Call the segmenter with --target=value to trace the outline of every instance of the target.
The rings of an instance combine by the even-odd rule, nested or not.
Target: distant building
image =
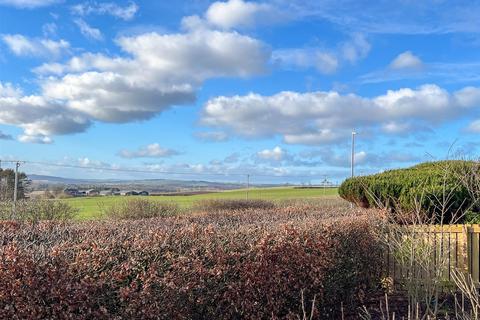
[[[76,188],[66,188],[63,190],[64,194],[75,197],[82,196],[82,193]]]
[[[101,196],[116,196],[120,195],[120,189],[116,188],[110,188],[112,189],[108,189],[100,191],[99,194]]]
[[[138,195],[138,192],[134,190],[122,190],[121,192],[120,190],[120,195],[125,196],[134,196]]]
[[[85,194],[88,196],[98,196],[100,194],[98,190],[94,189],[90,189],[86,191],[85,190]]]
[[[102,196],[111,196],[113,195],[112,190],[103,190],[101,191],[100,191],[99,195]]]

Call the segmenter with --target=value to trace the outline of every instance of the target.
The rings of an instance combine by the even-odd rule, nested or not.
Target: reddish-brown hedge
[[[374,236],[375,220],[369,217],[351,215],[331,218],[332,212],[325,213],[317,208],[291,206],[264,210],[256,209],[205,214],[188,217],[175,217],[123,222],[111,221],[76,223],[43,222],[33,226],[16,222],[0,223],[0,318],[21,319],[133,319],[295,319],[302,314],[301,293],[303,290],[307,309],[311,308],[311,301],[316,297],[314,314],[318,317],[338,315],[340,302],[352,309],[362,296],[376,285],[379,276],[380,248]]]

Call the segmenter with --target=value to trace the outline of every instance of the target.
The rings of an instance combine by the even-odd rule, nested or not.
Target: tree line
[[[0,169],[0,201],[12,200],[14,195],[15,183],[15,171],[12,169]],[[26,174],[22,172],[18,172],[18,179],[17,198],[21,199],[25,198],[25,182],[27,178]]]

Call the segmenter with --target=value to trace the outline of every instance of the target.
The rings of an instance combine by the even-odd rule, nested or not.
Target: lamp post
[[[355,137],[357,133],[354,131],[352,131],[352,143],[351,148],[352,146],[351,155],[351,175],[352,179],[354,177],[354,173],[355,157]]]

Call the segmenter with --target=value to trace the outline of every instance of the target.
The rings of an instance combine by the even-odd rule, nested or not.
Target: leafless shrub
[[[142,199],[130,199],[115,204],[110,207],[106,208],[104,213],[107,218],[116,219],[142,219],[173,216],[179,213],[180,210],[178,205],[174,203],[160,202],[153,201]]]
[[[242,199],[211,199],[199,201],[194,204],[194,210],[199,211],[211,212],[215,211],[236,210],[259,209],[271,209],[275,207],[274,203],[270,201],[257,199],[248,199],[250,200]]]
[[[59,201],[47,200],[20,200],[14,205],[13,201],[4,201],[0,202],[0,220],[17,220],[28,221],[51,220],[65,220],[72,219],[78,212],[78,210],[74,208],[67,203]]]

